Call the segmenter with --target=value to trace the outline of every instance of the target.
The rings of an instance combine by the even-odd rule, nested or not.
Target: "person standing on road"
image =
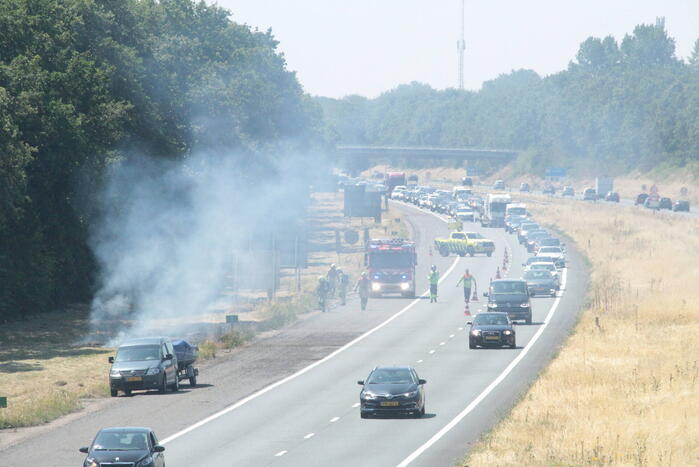
[[[319,302],[319,306],[322,312],[326,311],[327,300],[328,296],[328,282],[324,276],[319,276],[318,283],[316,289],[316,293],[318,297]]]
[[[340,301],[342,306],[346,305],[346,298],[347,292],[349,285],[349,276],[340,269],[338,269],[338,288]]]
[[[470,274],[469,269],[466,269],[464,274],[458,282],[456,286],[458,287],[463,284],[464,292],[464,299],[467,304],[470,302],[471,293],[472,285],[476,285],[475,277]]]
[[[326,276],[328,284],[328,296],[332,297],[335,293],[336,288],[338,279],[338,271],[336,265],[332,264],[329,269]]]
[[[437,270],[436,265],[432,265],[431,268],[429,275],[428,273],[428,278],[430,286],[430,303],[437,303],[437,288],[440,276]]]
[[[366,308],[368,300],[370,287],[370,281],[366,272],[362,272],[361,276],[354,288],[354,291],[358,291],[360,296],[361,304],[361,309],[363,312]]]

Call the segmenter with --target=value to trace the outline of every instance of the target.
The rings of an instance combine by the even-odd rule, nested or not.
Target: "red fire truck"
[[[371,295],[378,298],[384,294],[397,293],[410,298],[415,297],[416,289],[415,268],[417,261],[415,243],[402,239],[372,239],[367,243],[365,257],[365,264],[368,268],[368,274],[371,281]]]

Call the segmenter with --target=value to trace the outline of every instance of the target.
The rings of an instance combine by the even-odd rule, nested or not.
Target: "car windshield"
[[[526,285],[524,282],[516,281],[507,281],[505,282],[494,282],[492,285],[492,294],[526,294]]]
[[[141,346],[133,346],[123,347],[118,350],[115,361],[118,362],[143,361],[152,360],[160,360],[160,346],[156,345],[143,345]]]
[[[510,208],[506,210],[509,215],[517,215],[522,216],[526,215],[526,208],[522,207],[518,207],[514,208]]]
[[[474,321],[474,325],[509,325],[508,319],[506,314],[493,314],[489,313],[487,314],[480,314],[475,317]]]
[[[555,262],[554,258],[546,256],[533,256],[535,257],[531,257],[527,260],[527,264],[538,263],[555,263]]]
[[[531,280],[536,279],[551,279],[551,274],[549,270],[542,268],[535,268],[528,271],[524,274],[525,279]]]
[[[457,239],[465,239],[465,234],[461,233],[453,233],[452,236],[452,238]]]
[[[529,266],[531,270],[535,270],[539,269],[540,270],[555,271],[555,265],[552,263],[533,263]]]
[[[372,372],[368,380],[368,384],[405,384],[416,383],[411,371],[408,369],[378,369]]]
[[[539,228],[539,226],[538,224],[530,223],[523,223],[521,226],[523,231],[529,231],[534,230]]]
[[[559,247],[549,246],[547,247],[543,247],[539,249],[539,254],[544,253],[562,253],[561,249]]]
[[[466,236],[470,239],[484,239],[483,235],[482,235],[478,233],[467,233]]]
[[[120,451],[141,450],[148,450],[147,433],[141,432],[128,432],[124,431],[116,432],[108,432],[100,432],[97,436],[93,444],[93,450],[116,450]]]
[[[412,266],[413,256],[410,251],[395,251],[387,250],[385,251],[375,251],[370,254],[370,267],[377,269],[398,269],[409,268]]]

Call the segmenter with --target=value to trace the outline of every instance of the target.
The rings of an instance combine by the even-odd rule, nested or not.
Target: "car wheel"
[[[448,247],[444,246],[442,246],[439,251],[441,256],[446,257],[450,256],[449,255],[449,251]]]
[[[513,339],[512,344],[511,343],[510,348],[515,349],[516,347],[516,341],[517,340]]]
[[[175,379],[175,383],[171,386],[173,392],[178,392],[179,390],[179,379],[177,375],[176,375]]]
[[[189,378],[189,383],[190,387],[195,387],[197,383],[197,379],[196,376],[193,376]]]
[[[118,390],[114,388],[110,388],[110,393],[111,397],[117,397],[118,391]]]
[[[526,318],[526,323],[527,325],[531,325],[532,323],[532,319],[531,315]]]
[[[365,419],[369,418],[369,414],[366,413],[362,411],[360,411],[360,418]]]
[[[469,340],[469,349],[476,349],[477,347],[475,343],[473,341]]]
[[[473,248],[471,247],[469,247],[467,251],[470,256],[473,257],[475,254],[475,252]]]
[[[164,373],[162,380],[162,381],[158,390],[160,394],[165,394],[167,391],[167,385],[166,376]]]
[[[489,257],[493,256],[492,255],[492,252],[488,252],[487,255]]]
[[[132,391],[130,390],[124,390],[124,392],[127,397],[131,397],[132,395]]]
[[[463,252],[461,252],[457,254],[459,255],[457,256],[463,257],[467,254]]]

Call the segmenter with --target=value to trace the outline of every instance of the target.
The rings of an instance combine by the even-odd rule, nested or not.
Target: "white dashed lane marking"
[[[360,404],[361,403],[356,403],[351,406],[354,408],[355,408],[359,406]]]
[[[330,420],[331,423],[333,423],[339,420],[340,418],[341,417],[336,417],[338,416],[334,417],[331,419]]]
[[[280,457],[287,453],[289,451],[283,450],[275,454],[276,457]]]
[[[429,354],[434,354],[435,352],[435,350],[433,349],[429,351]]]
[[[309,439],[313,437],[315,433],[310,433],[306,435],[305,434],[304,439]]]

